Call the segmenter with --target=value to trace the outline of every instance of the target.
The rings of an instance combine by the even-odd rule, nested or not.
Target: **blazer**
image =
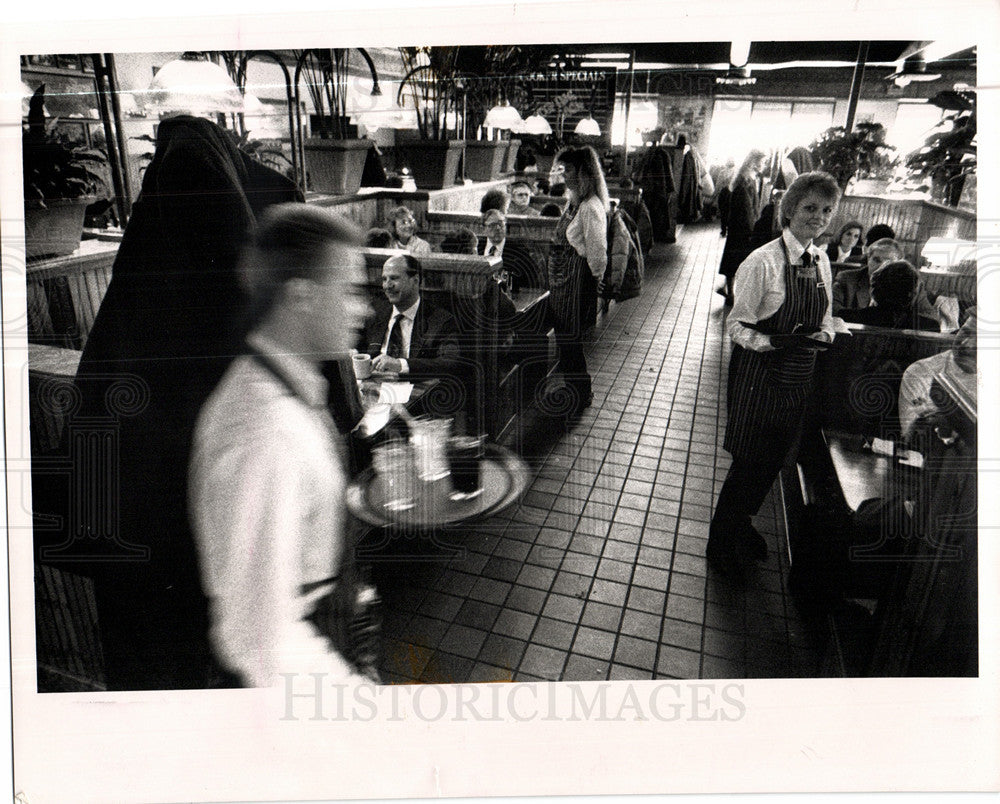
[[[833,282],[833,309],[835,314],[841,310],[865,308],[869,306],[871,299],[869,269],[865,266],[857,269],[845,269],[838,272]]]
[[[447,310],[422,296],[415,318],[407,360],[409,367],[408,377],[431,376],[443,376],[457,373],[461,365],[461,358],[457,322]],[[375,303],[375,314],[366,324],[363,335],[363,344],[358,348],[374,357],[380,353],[387,334],[393,307],[386,299]]]
[[[543,288],[547,286],[542,278],[542,274],[537,262],[528,247],[519,241],[507,237],[504,243],[502,258],[503,269],[512,277],[514,286],[518,289],[527,287],[536,288]],[[481,255],[485,255],[486,239],[481,237],[476,251]]]

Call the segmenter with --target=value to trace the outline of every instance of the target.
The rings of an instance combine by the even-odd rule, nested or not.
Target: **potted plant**
[[[33,94],[29,104],[28,123],[22,135],[25,212],[26,257],[30,259],[46,256],[60,256],[74,252],[81,241],[87,207],[109,192],[104,173],[108,160],[101,151],[68,143],[57,131],[58,117],[46,122],[44,108],[45,85],[43,83]]]
[[[810,149],[814,161],[820,169],[832,174],[842,189],[846,190],[850,181],[856,177],[861,180],[885,182],[884,191],[896,162],[895,149],[885,143],[885,128],[879,123],[858,123],[850,133],[842,126],[829,128],[811,144]]]
[[[939,92],[929,103],[952,113],[943,117],[936,130],[927,139],[922,147],[908,155],[905,163],[912,176],[919,180],[930,180],[932,197],[951,206],[957,206],[968,178],[975,175],[977,163],[977,148],[975,140],[977,131],[976,110],[976,94],[973,90]]]
[[[297,53],[296,81],[302,72],[306,74],[307,86],[315,111],[311,118],[311,135],[302,142],[309,189],[341,195],[356,193],[360,187],[364,166],[372,141],[356,137],[356,128],[350,125],[347,110],[349,66],[348,48],[332,49],[312,49]]]
[[[464,95],[465,83],[456,66],[459,47],[430,47],[401,47],[400,51],[405,71],[397,95],[397,103],[404,107],[408,98],[416,111],[417,123],[417,136],[406,137],[401,131],[397,133],[398,166],[409,168],[418,188],[439,189],[455,185],[466,142],[456,138],[462,130],[462,123],[459,118],[459,106]]]
[[[520,109],[524,109],[527,93],[520,75],[531,66],[532,48],[525,46],[487,46],[482,48],[466,47],[461,51],[460,66],[466,76],[465,85],[464,108],[467,132],[474,132],[487,124],[491,109],[508,107],[515,122],[520,116]],[[465,156],[465,177],[480,181],[495,180],[501,173],[514,171],[517,152],[522,142],[505,134],[511,128],[504,126],[497,140],[479,140],[467,138]]]

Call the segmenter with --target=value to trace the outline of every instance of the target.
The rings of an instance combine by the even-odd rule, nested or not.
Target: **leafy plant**
[[[108,185],[105,175],[107,156],[99,150],[79,146],[67,141],[57,130],[58,117],[46,122],[44,110],[45,85],[43,83],[33,94],[29,104],[28,124],[22,135],[23,154],[24,199],[42,204],[62,199],[108,196]]]
[[[456,67],[465,80],[464,109],[467,135],[482,125],[490,108],[498,104],[508,103],[520,112],[527,108],[528,94],[523,75],[534,68],[538,60],[537,47],[533,46],[507,45],[501,46],[492,45],[483,47],[464,47],[456,57]]]
[[[421,138],[429,140],[446,140],[458,133],[460,127],[458,113],[467,81],[457,68],[460,47],[425,47],[399,47],[406,72],[401,80],[397,96],[397,103],[402,106],[408,96],[416,110],[418,128]]]
[[[314,49],[303,51],[293,51],[306,77],[308,90],[321,126],[318,133],[321,138],[340,140],[347,139],[349,135],[347,110],[349,67],[349,48],[335,48],[333,49]]]
[[[907,156],[905,164],[915,178],[930,179],[934,189],[948,205],[957,206],[967,176],[975,173],[977,165],[977,147],[975,141],[977,130],[976,107],[976,94],[973,90],[959,91],[940,92],[930,100],[932,104],[952,113],[943,117],[937,128],[926,140],[923,146]]]
[[[852,178],[871,179],[889,178],[898,158],[895,154],[895,148],[885,144],[885,128],[879,123],[858,123],[850,133],[842,126],[830,127],[811,144],[810,151],[819,168],[834,176],[841,188],[845,189]]]

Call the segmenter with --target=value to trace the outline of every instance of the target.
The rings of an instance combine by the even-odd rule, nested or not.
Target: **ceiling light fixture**
[[[145,92],[137,99],[140,104],[161,115],[185,113],[196,116],[207,116],[217,113],[238,113],[244,111],[244,97],[224,68],[209,60],[203,53],[185,52],[180,58],[172,60],[159,69]]]
[[[916,54],[906,58],[898,71],[887,77],[898,87],[904,87],[913,82],[927,82],[941,79],[941,74],[928,73],[926,69],[926,62],[922,56]]]

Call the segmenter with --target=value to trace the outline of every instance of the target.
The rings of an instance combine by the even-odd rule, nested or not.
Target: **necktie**
[[[386,352],[387,356],[394,358],[401,358],[403,355],[403,338],[401,321],[404,317],[401,312],[395,316],[389,335]]]
[[[487,256],[495,256],[497,253],[497,247],[494,243],[490,248]]]
[[[800,276],[811,278],[815,276],[816,271],[815,269],[816,263],[814,255],[807,250],[803,252],[801,263],[798,272]]]

